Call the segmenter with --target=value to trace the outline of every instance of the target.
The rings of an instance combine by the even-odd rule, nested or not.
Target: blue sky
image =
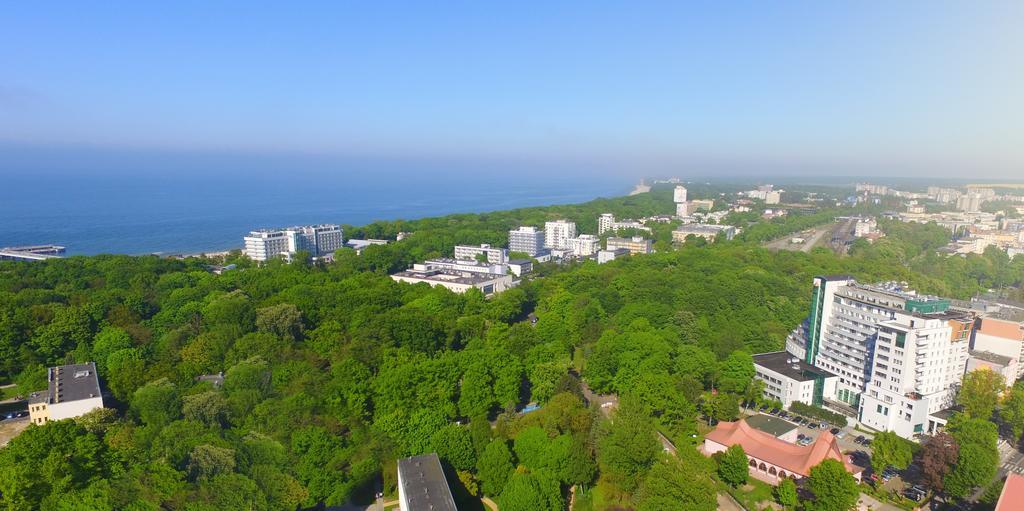
[[[885,175],[889,173],[1003,178],[1024,176],[1024,1],[999,2],[581,2],[577,3],[523,2],[390,2],[270,3],[184,2],[11,3],[0,17],[0,150],[73,153],[79,147],[85,159],[103,151],[221,152],[249,156],[269,153],[591,162],[624,173],[678,168],[680,173],[718,167],[751,171]]]

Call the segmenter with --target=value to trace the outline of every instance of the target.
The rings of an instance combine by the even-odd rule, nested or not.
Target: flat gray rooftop
[[[32,393],[29,399],[30,403],[40,403],[55,404],[97,397],[101,395],[97,373],[94,362],[75,364],[52,367],[48,369],[48,390]]]
[[[402,486],[401,491],[406,498],[408,507],[401,511],[456,511],[456,507],[437,454],[433,453],[398,460],[398,470]]]
[[[796,381],[805,381],[814,380],[817,376],[826,377],[834,377],[835,375],[823,369],[808,364],[794,355],[785,351],[766,353],[753,355],[753,360],[755,365],[761,366],[792,379]]]

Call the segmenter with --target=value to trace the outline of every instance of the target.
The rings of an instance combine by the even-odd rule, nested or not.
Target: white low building
[[[90,362],[48,368],[48,390],[31,393],[28,401],[31,424],[41,425],[47,422],[78,417],[97,409],[104,407],[95,363]]]
[[[756,378],[764,383],[763,397],[781,402],[786,409],[796,402],[821,407],[825,400],[835,399],[836,385],[838,376],[820,368],[808,364],[796,356],[785,351],[753,355]]]

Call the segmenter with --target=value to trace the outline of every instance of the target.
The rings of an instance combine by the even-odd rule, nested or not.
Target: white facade
[[[266,229],[251,231],[249,235],[244,237],[244,252],[251,259],[255,261],[265,261],[280,256],[287,257],[301,250],[307,251],[314,257],[330,254],[344,246],[343,231],[339,225],[331,224],[322,224],[309,226],[298,226],[281,229]]]
[[[574,255],[578,257],[584,257],[596,254],[600,249],[600,239],[594,235],[584,234],[570,240],[570,246]]]
[[[860,421],[869,427],[884,431],[892,431],[905,438],[912,438],[916,434],[933,432],[937,424],[929,420],[929,415],[951,407],[955,400],[955,394],[965,370],[968,358],[968,340],[954,338],[954,330],[944,319],[897,312],[894,319],[879,323],[870,379],[862,398]]]
[[[546,245],[545,240],[545,232],[531,226],[522,226],[517,229],[509,231],[509,251],[525,253],[531,257],[536,257],[541,253]]]
[[[834,399],[838,376],[809,365],[795,355],[787,352],[775,352],[754,355],[755,378],[764,383],[763,397],[781,402],[785,408],[789,408],[794,402],[800,402],[808,405],[821,406],[823,399]]]
[[[613,214],[609,213],[606,213],[599,216],[598,221],[598,235],[603,234],[608,231],[613,230],[613,226],[615,223],[615,218]]]
[[[683,203],[687,202],[687,190],[684,186],[678,185],[674,188],[673,201],[676,203]]]
[[[456,245],[454,248],[454,257],[457,259],[476,260],[477,257],[481,255],[485,256],[488,262],[495,264],[505,264],[508,259],[508,250],[501,248],[492,247],[488,244],[482,244],[479,246],[468,246]]]
[[[781,201],[781,191],[769,191],[765,193],[765,203],[769,205],[774,204],[779,204]]]
[[[577,230],[575,222],[564,220],[558,220],[556,221],[550,221],[545,223],[544,242],[544,247],[548,248],[568,250],[572,249],[571,240],[577,237]]]
[[[690,216],[693,212],[691,209],[691,204],[688,202],[680,202],[676,204],[676,217],[686,217]]]

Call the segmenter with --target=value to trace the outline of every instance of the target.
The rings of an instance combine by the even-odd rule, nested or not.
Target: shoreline
[[[631,191],[626,192],[622,189],[607,195],[601,194],[592,195],[585,199],[566,202],[554,202],[537,205],[511,206],[498,209],[490,209],[485,206],[475,211],[449,211],[444,213],[390,218],[377,218],[360,225],[351,225],[355,228],[361,228],[380,222],[414,221],[432,218],[441,218],[453,215],[471,214],[480,215],[502,211],[507,211],[520,209],[541,208],[582,204],[604,198],[612,198],[636,195],[645,191],[638,191],[641,185],[635,185]],[[179,250],[125,251],[110,250],[86,251],[77,251],[72,243],[58,243],[68,248],[64,258],[80,256],[90,257],[99,255],[156,256],[163,258],[181,258],[210,256],[219,257],[233,250],[243,250],[245,246],[235,245],[228,242],[223,245],[207,248],[195,248]],[[270,228],[274,225],[261,226],[253,224],[249,229]],[[237,239],[245,236],[248,231],[237,233]],[[291,225],[289,222],[281,222],[279,226]],[[645,185],[648,191],[651,188]]]

